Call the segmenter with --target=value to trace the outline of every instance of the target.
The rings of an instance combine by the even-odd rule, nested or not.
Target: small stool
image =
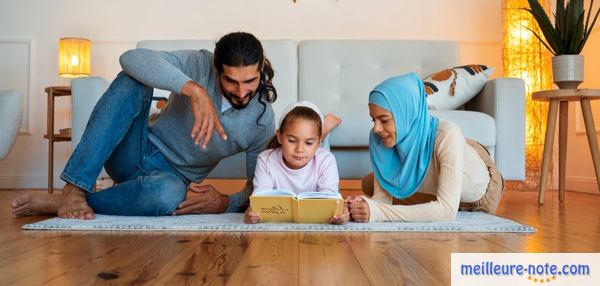
[[[532,93],[532,99],[538,101],[549,101],[550,103],[547,118],[547,125],[545,137],[542,164],[538,202],[541,206],[544,201],[544,194],[547,181],[547,174],[552,152],[557,113],[560,102],[559,142],[559,201],[564,201],[566,162],[568,119],[568,101],[580,101],[585,124],[586,132],[594,166],[597,182],[600,188],[600,156],[591,106],[589,100],[600,99],[600,89],[561,89],[559,90],[546,90]]]

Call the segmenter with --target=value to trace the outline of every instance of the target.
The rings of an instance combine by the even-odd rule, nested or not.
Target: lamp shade
[[[59,41],[59,76],[64,77],[76,78],[77,77],[88,77],[91,73],[91,60],[90,56],[91,44],[91,40],[80,38],[61,38]]]

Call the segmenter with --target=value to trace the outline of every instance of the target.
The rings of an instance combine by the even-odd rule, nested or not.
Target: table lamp
[[[71,78],[84,77],[90,76],[91,72],[91,61],[90,57],[91,41],[87,39],[79,38],[61,38],[59,41],[59,76]]]

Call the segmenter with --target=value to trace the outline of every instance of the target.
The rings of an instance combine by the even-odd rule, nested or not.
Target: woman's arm
[[[462,180],[464,164],[464,150],[465,140],[460,129],[456,126],[452,125],[446,130],[442,129],[438,134],[434,154],[439,164],[439,172],[436,170],[429,170],[427,176],[438,176],[436,194],[437,200],[426,203],[414,205],[392,205],[387,201],[379,201],[373,199],[387,196],[391,198],[388,193],[376,184],[373,198],[362,197],[367,204],[370,211],[369,221],[447,221],[455,219],[459,204],[462,186]],[[430,168],[434,167],[430,164]]]

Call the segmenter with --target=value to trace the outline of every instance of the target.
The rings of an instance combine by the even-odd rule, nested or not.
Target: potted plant
[[[562,89],[576,89],[579,84],[583,81],[583,56],[579,55],[592,31],[600,12],[600,8],[593,12],[592,9],[594,0],[591,0],[587,15],[583,7],[583,0],[567,0],[566,6],[564,0],[556,0],[556,8],[553,25],[541,4],[536,0],[528,0],[531,9],[524,9],[532,14],[539,26],[544,37],[531,29],[530,30],[554,56],[552,59],[553,75],[553,81]],[[594,15],[592,20],[590,15]]]

